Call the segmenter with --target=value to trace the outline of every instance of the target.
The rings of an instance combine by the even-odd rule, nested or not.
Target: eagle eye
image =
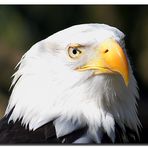
[[[80,57],[82,53],[82,49],[79,48],[81,47],[69,47],[68,49],[68,53],[70,58],[75,59]]]

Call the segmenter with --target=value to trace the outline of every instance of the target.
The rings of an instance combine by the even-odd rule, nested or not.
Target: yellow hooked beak
[[[120,74],[123,78],[126,85],[127,86],[128,86],[129,76],[129,72],[127,59],[123,50],[120,46],[114,39],[110,38],[102,42],[99,46],[99,48],[96,48],[95,51],[95,56],[85,65],[76,69],[79,71],[91,70],[95,70],[94,73],[96,75],[106,73],[114,73],[116,72]]]

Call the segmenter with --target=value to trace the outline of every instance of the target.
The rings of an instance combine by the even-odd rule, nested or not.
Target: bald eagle
[[[103,143],[134,142],[139,136],[140,121],[139,121],[137,113],[137,100],[139,96],[137,89],[137,84],[133,74],[129,59],[125,48],[124,37],[125,36],[119,29],[103,24],[83,24],[73,26],[58,32],[39,42],[32,46],[23,56],[17,66],[17,70],[14,76],[11,87],[13,88],[5,114],[0,123],[0,143],[84,143]]]

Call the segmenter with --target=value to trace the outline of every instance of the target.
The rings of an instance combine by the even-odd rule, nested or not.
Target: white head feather
[[[23,56],[19,64],[19,67],[17,71],[14,75],[12,86],[14,86],[5,115],[7,115],[13,108],[13,111],[9,120],[13,120],[14,122],[18,119],[22,119],[22,124],[26,126],[29,125],[29,130],[34,130],[48,122],[58,118],[59,122],[69,122],[70,120],[73,122],[74,128],[70,125],[71,131],[77,127],[86,125],[90,126],[88,132],[98,143],[100,141],[101,135],[101,130],[106,131],[114,142],[114,130],[115,120],[124,131],[124,124],[137,132],[138,132],[139,120],[137,116],[136,102],[136,98],[138,98],[137,85],[129,62],[129,84],[127,88],[120,76],[106,74],[89,77],[92,75],[92,71],[79,72],[74,70],[78,65],[83,65],[88,57],[84,57],[77,61],[69,61],[66,48],[71,43],[78,43],[83,45],[87,45],[88,49],[85,49],[89,52],[93,46],[97,45],[106,39],[112,37],[125,49],[124,44],[124,34],[116,28],[101,24],[84,24],[74,26],[54,34],[46,39],[39,42],[32,46],[30,50]],[[63,130],[59,128],[56,120],[55,123],[58,137],[69,131]],[[96,136],[97,132],[100,132],[98,136]]]

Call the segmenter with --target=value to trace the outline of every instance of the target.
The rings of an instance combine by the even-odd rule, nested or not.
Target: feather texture
[[[0,120],[0,144],[58,144],[56,143],[63,144],[73,143],[75,144],[90,143],[94,144],[96,143],[92,138],[91,136],[87,134],[88,127],[86,126],[85,126],[74,131],[69,132],[69,134],[65,134],[64,136],[57,136],[56,130],[54,125],[53,122],[50,122],[42,126],[36,130],[34,131],[30,131],[27,126],[26,129],[23,125],[22,127],[21,120],[19,121],[17,120],[14,124],[12,120],[8,125],[8,122],[9,118],[12,112],[10,112],[7,117],[4,117],[4,118]],[[119,127],[117,123],[115,123],[115,134],[117,135],[115,140],[114,143],[130,142],[133,143],[138,140],[138,138],[134,132],[127,127],[124,129],[127,129],[123,132],[121,128]],[[111,143],[111,139],[109,137],[106,133],[102,131],[102,137],[100,142],[103,143]],[[125,135],[126,133],[126,137]]]

